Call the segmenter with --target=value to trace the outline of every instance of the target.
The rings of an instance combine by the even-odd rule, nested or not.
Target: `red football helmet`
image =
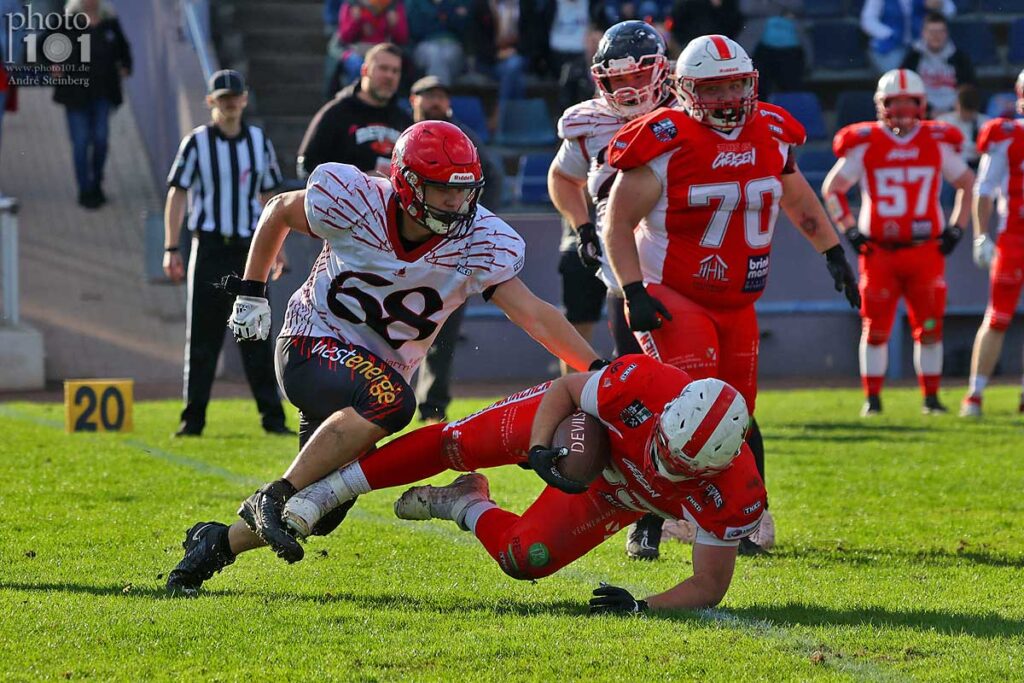
[[[417,221],[436,234],[451,238],[465,236],[473,226],[478,200],[484,186],[484,180],[478,151],[472,141],[456,126],[448,122],[432,120],[417,123],[405,130],[397,140],[392,155],[391,182],[401,207]],[[427,186],[435,186],[446,190],[454,188],[464,191],[461,204],[454,210],[447,210],[429,205],[424,198]]]

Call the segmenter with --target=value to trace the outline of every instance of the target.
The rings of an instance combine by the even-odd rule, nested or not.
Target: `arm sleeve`
[[[267,172],[264,174],[260,189],[264,192],[270,192],[279,186],[283,180],[282,175],[277,159],[273,145],[269,138],[264,135],[264,150],[266,161],[266,166]]]
[[[1004,185],[1008,176],[1008,166],[1006,154],[1001,150],[994,150],[981,155],[974,191],[976,195],[992,198],[996,196]]]
[[[667,188],[667,183],[668,165],[673,152],[668,152],[652,160],[648,166],[657,178],[663,191]]]
[[[689,511],[684,509],[684,518],[695,526],[696,530],[695,544],[700,544],[712,546],[725,547],[735,546],[739,545],[739,540],[724,540],[719,538],[702,528],[697,521]]]
[[[595,372],[588,380],[584,386],[581,394],[580,407],[583,411],[592,416],[601,419],[598,410],[598,391],[600,383],[600,378],[604,375],[605,367],[599,372]]]
[[[837,161],[837,174],[855,184],[860,181],[864,174],[863,158],[865,149],[864,145],[851,150]]]
[[[194,182],[198,160],[198,151],[194,133],[185,137],[181,142],[167,179],[168,187],[176,187],[187,190]]]
[[[952,183],[962,176],[968,167],[958,149],[951,144],[940,144],[941,158],[941,170],[943,175],[947,182]]]
[[[565,139],[561,143],[553,163],[555,167],[561,174],[575,178],[584,179],[588,176],[589,165],[581,146],[579,139]]]

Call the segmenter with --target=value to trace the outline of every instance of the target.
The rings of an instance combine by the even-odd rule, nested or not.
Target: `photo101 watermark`
[[[85,13],[66,14],[58,12],[43,12],[27,11],[4,14],[5,35],[3,60],[11,83],[20,86],[89,85],[89,65],[91,61],[92,37],[88,31],[89,19]]]

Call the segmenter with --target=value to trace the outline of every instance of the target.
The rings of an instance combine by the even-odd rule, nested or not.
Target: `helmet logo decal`
[[[711,35],[709,38],[717,53],[717,55],[712,53],[712,57],[719,60],[727,60],[733,58],[730,48],[724,37],[720,35]]]
[[[453,172],[449,178],[448,183],[474,183],[477,179],[473,173],[461,172]]]

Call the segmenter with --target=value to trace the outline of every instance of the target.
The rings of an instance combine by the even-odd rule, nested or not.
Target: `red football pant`
[[[710,309],[663,285],[647,285],[647,291],[665,305],[673,319],[664,321],[660,328],[636,335],[645,354],[686,371],[694,380],[714,377],[727,382],[743,395],[750,415],[754,414],[757,390],[759,330],[754,305],[729,310]]]
[[[922,245],[895,250],[885,250],[870,246],[867,253],[859,256],[863,327],[869,344],[880,345],[888,341],[894,320],[898,299],[902,296],[906,299],[909,319],[915,341],[925,344],[941,342],[947,290],[944,275],[945,262],[935,243],[927,243]]]
[[[990,276],[990,297],[984,320],[991,329],[1002,331],[1008,329],[1015,312],[1024,280],[1024,235],[1009,235],[1005,233],[1000,236],[996,245]]]
[[[544,393],[552,383],[548,382],[517,393],[466,418],[446,425],[433,425],[413,431],[383,446],[360,461],[361,470],[372,489],[407,485],[447,470],[468,471],[526,462],[533,419]],[[614,490],[599,478],[586,494],[570,495],[548,486],[522,516],[497,508],[485,512],[476,525],[476,535],[506,573],[517,579],[535,579],[550,575],[588,552],[601,542],[640,517],[641,513],[613,506]]]

